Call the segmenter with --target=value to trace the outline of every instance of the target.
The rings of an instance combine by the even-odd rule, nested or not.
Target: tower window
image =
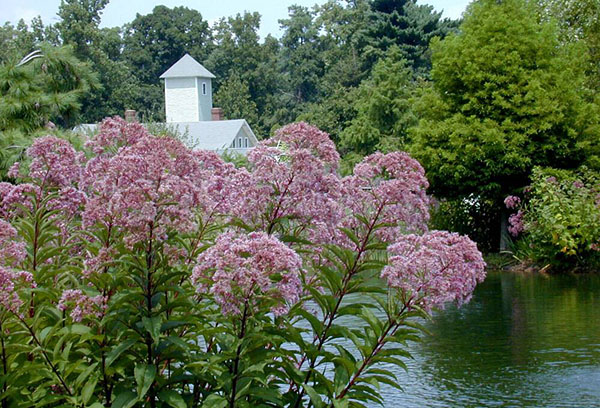
[[[206,82],[203,82],[202,85],[202,94],[205,95],[207,94],[207,86]]]
[[[244,147],[246,148],[250,147],[248,145],[248,139],[247,136],[244,140]]]

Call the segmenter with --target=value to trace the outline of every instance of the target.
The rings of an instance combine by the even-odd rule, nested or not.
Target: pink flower
[[[79,181],[81,174],[81,163],[83,160],[83,154],[77,152],[68,141],[51,136],[46,136],[35,140],[31,147],[27,151],[27,155],[32,159],[29,169],[29,177],[34,180],[35,184],[41,187],[46,186],[61,188],[71,186]]]
[[[584,184],[579,180],[577,180],[573,182],[573,187],[577,189],[580,189],[584,187]]]
[[[129,243],[147,239],[151,233],[154,238],[162,239],[170,229],[187,233],[195,228],[196,215],[200,214],[209,218],[211,214],[230,210],[224,191],[228,191],[230,175],[234,170],[232,165],[226,165],[213,153],[197,153],[189,150],[180,141],[167,137],[156,137],[143,133],[123,140],[128,144],[123,146],[113,155],[103,154],[89,160],[84,172],[82,187],[88,196],[86,206],[82,215],[84,226],[89,227],[98,223],[118,227],[127,232]],[[104,146],[109,142],[103,139],[98,142],[98,146]]]
[[[22,213],[22,211],[18,206],[23,206],[30,209],[32,208],[32,199],[40,197],[41,193],[40,189],[38,186],[28,183],[23,183],[15,185],[2,182],[0,185],[0,214],[5,218],[11,218]]]
[[[19,294],[19,290],[25,288],[33,288],[36,286],[31,273],[22,271],[17,271],[0,266],[0,305],[7,310],[17,315],[22,316],[22,312],[20,310],[24,303]]]
[[[483,281],[485,277],[485,263],[475,243],[467,237],[444,231],[432,231],[422,235],[406,235],[388,248],[390,254],[389,265],[384,268],[381,274],[381,278],[386,279],[389,286],[402,290],[402,301],[408,306],[416,304],[428,310],[434,307],[442,307],[446,302],[454,301],[460,304],[469,300],[477,283]]]
[[[98,295],[91,297],[77,289],[73,290],[65,290],[62,295],[57,308],[62,311],[66,311],[72,308],[70,316],[74,322],[81,322],[84,318],[93,317],[100,319],[102,318],[107,307],[107,298],[101,295]]]
[[[524,214],[522,210],[520,210],[516,213],[511,215],[508,220],[509,224],[508,231],[515,237],[525,230],[524,222],[523,218]]]
[[[301,292],[300,270],[302,263],[298,254],[273,237],[261,232],[254,232],[247,235],[238,235],[230,232],[221,235],[213,246],[201,254],[192,275],[192,280],[197,289],[197,294],[211,293],[225,314],[240,314],[245,305],[251,308],[250,313],[262,300],[275,301],[272,311],[276,314],[285,313],[292,304],[298,302]]]
[[[15,179],[20,177],[19,171],[20,169],[20,162],[15,162],[9,169],[7,173],[8,177],[14,178]]]
[[[135,144],[139,139],[150,136],[148,132],[139,122],[127,122],[122,118],[115,116],[116,117],[104,119],[99,125],[99,132],[91,140],[86,143],[86,147],[91,148],[96,155],[100,155],[106,153],[116,153],[119,148]]]
[[[19,239],[16,229],[10,224],[4,220],[0,220],[0,265],[5,266],[15,267],[26,258],[27,255],[24,242]]]
[[[303,230],[308,237],[316,243],[331,243],[332,233],[345,213],[340,201],[342,191],[339,177],[336,172],[339,156],[335,150],[335,146],[327,134],[305,123],[299,123],[286,126],[279,130],[274,138],[264,141],[251,152],[248,158],[252,165],[251,170],[248,174],[240,173],[241,183],[234,184],[233,188],[238,189],[240,201],[237,216],[256,229],[274,233],[289,233],[292,228]],[[282,219],[290,224],[289,230],[285,231],[277,229]]]
[[[376,153],[366,157],[362,162],[356,165],[353,175],[344,179],[342,199],[345,207],[350,210],[350,216],[346,218],[345,226],[355,230],[359,225],[354,215],[359,215],[367,219],[377,218],[377,224],[383,223],[388,225],[378,231],[377,235],[382,241],[390,243],[407,232],[422,232],[427,230],[427,223],[429,219],[429,199],[426,194],[428,184],[424,170],[420,164],[406,153],[402,152],[396,152],[387,154]]]
[[[328,165],[332,171],[336,170],[338,166],[340,158],[335,146],[328,134],[305,122],[300,122],[291,124],[278,129],[274,137],[266,141],[265,145],[278,147],[282,147],[291,151],[306,150],[320,161]]]
[[[512,196],[507,196],[504,201],[504,203],[506,206],[506,208],[511,209],[517,208],[517,206],[521,203],[521,199],[517,196],[514,196],[510,195]]]

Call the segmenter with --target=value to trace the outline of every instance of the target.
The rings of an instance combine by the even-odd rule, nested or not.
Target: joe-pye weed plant
[[[417,340],[422,330],[414,316],[427,317],[431,310],[449,301],[464,303],[485,275],[482,256],[468,237],[427,229],[428,213],[427,181],[421,165],[405,153],[373,154],[357,165],[352,176],[338,176],[339,155],[327,134],[302,122],[288,125],[250,152],[248,168],[236,168],[211,152],[189,150],[175,138],[151,136],[141,125],[114,118],[103,121],[98,132],[79,153],[66,141],[53,137],[38,138],[28,152],[29,160],[10,169],[17,184],[0,183],[0,393],[3,407],[49,406],[104,407],[359,407],[382,402],[380,385],[398,386],[392,364],[404,368],[408,341]],[[351,327],[340,322],[349,316],[357,322]]]

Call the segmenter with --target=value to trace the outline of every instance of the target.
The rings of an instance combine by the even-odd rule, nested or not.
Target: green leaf
[[[88,404],[87,403],[93,394],[97,383],[98,381],[98,377],[92,377],[81,390],[81,395],[82,401],[84,404]]]
[[[130,391],[126,391],[119,394],[113,401],[111,408],[130,408],[136,404],[138,398],[136,394]]]
[[[174,408],[186,408],[187,406],[183,398],[177,392],[170,390],[163,390],[158,394],[159,400],[165,402],[170,406]]]
[[[113,349],[107,354],[106,359],[106,367],[109,367],[121,354],[132,346],[136,341],[133,339],[128,339],[115,348]]]
[[[161,325],[162,320],[160,316],[155,316],[150,318],[148,317],[143,317],[142,322],[144,327],[148,332],[151,336],[154,341],[157,342],[159,338]]]
[[[154,365],[142,364],[136,364],[134,371],[135,381],[136,379],[138,396],[141,399],[148,391],[150,387],[154,381],[156,374],[156,368]]]
[[[320,408],[325,406],[320,396],[315,390],[315,389],[310,386],[306,384],[302,384],[303,389],[305,390],[315,408]]]
[[[224,398],[223,397],[216,394],[210,394],[204,401],[202,405],[202,407],[209,408],[223,408],[227,406],[228,405],[228,401]]]

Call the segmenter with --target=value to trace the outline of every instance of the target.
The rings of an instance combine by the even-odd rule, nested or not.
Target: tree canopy
[[[588,100],[589,94],[585,86],[585,54],[579,44],[560,43],[558,28],[553,22],[539,22],[533,5],[523,0],[490,1],[483,0],[471,4],[466,11],[460,32],[432,42],[433,84],[422,96],[418,106],[422,118],[414,133],[415,142],[412,151],[427,169],[433,192],[441,196],[453,197],[473,194],[498,199],[518,188],[526,186],[533,165],[574,168],[594,156],[593,140],[598,140],[597,107]]]

